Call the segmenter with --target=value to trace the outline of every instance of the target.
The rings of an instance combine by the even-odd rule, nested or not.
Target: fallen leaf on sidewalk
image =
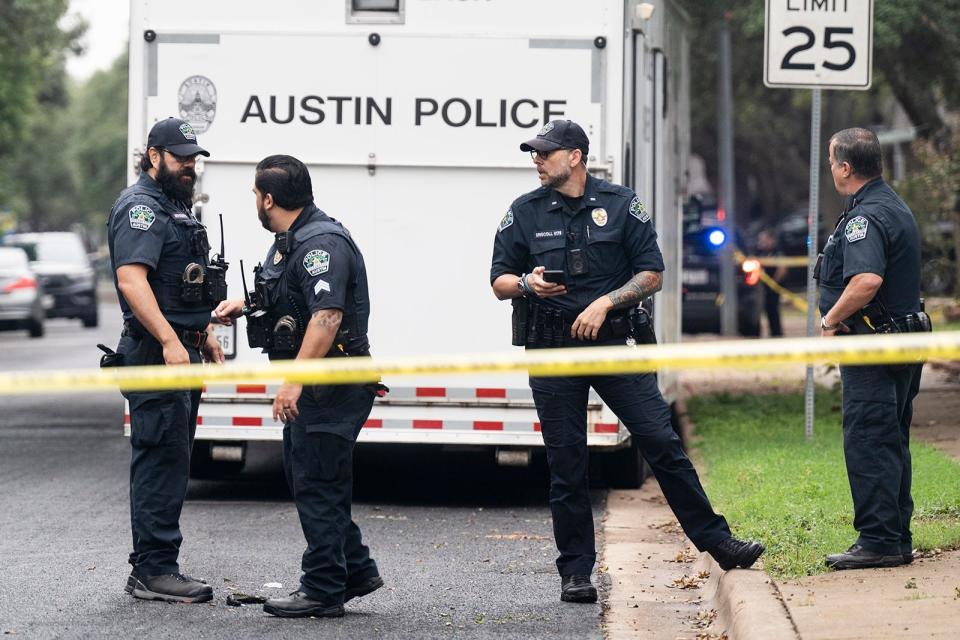
[[[696,640],[728,640],[728,637],[726,633],[717,634],[709,633],[698,633],[696,636]]]
[[[956,587],[955,590],[955,594],[954,599],[960,599],[960,587]]]
[[[904,587],[906,589],[917,589],[917,585],[915,579],[911,578],[906,583]]]
[[[515,532],[510,534],[489,534],[484,537],[488,539],[501,540],[528,540],[541,541],[549,539],[545,536],[544,536],[519,532]]]
[[[701,587],[706,578],[701,576],[705,573],[709,576],[708,572],[702,572],[694,576],[685,575],[679,578],[674,579],[672,583],[667,585],[668,588],[691,589],[696,589]]]
[[[226,604],[229,606],[237,607],[248,604],[262,604],[266,602],[266,597],[251,595],[243,593],[236,593],[234,594],[230,594],[226,599]]]
[[[647,525],[651,529],[655,529],[660,530],[666,533],[679,533],[683,531],[677,521],[674,520],[656,524]]]
[[[699,611],[692,620],[693,626],[698,629],[704,629],[710,626],[716,619],[718,614],[717,610],[711,609],[712,610]]]
[[[664,562],[685,563],[692,563],[698,558],[698,554],[693,548],[687,548],[680,551],[671,559],[664,560]]]

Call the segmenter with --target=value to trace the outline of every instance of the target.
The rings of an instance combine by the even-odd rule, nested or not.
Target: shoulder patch
[[[148,230],[156,220],[156,215],[152,209],[145,205],[135,205],[128,211],[129,223],[131,228],[144,231]]]
[[[639,220],[644,223],[649,222],[651,218],[651,214],[646,208],[638,196],[635,196],[630,203],[629,208],[630,214]]]
[[[858,216],[848,221],[846,225],[844,233],[847,241],[851,243],[864,239],[867,235],[868,228],[869,224],[867,219],[863,216]]]
[[[321,291],[331,292],[331,288],[329,283],[325,280],[318,278],[314,286],[314,294],[319,295]]]
[[[307,253],[303,260],[303,266],[310,276],[317,276],[328,271],[330,262],[330,256],[328,252],[317,249]]]
[[[498,228],[498,232],[501,232],[512,225],[514,222],[514,215],[511,207],[504,215],[499,224]]]

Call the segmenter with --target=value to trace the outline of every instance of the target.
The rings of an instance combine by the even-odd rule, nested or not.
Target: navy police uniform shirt
[[[163,315],[171,325],[190,330],[204,330],[209,324],[212,308],[206,304],[185,305],[179,299],[179,287],[188,264],[197,263],[205,268],[209,262],[206,251],[196,253],[191,245],[191,234],[204,228],[186,203],[173,202],[164,194],[159,185],[147,172],[143,172],[136,183],[122,191],[111,212],[108,224],[108,242],[115,285],[117,281],[116,270],[123,265],[142,264],[149,268],[148,279]],[[133,320],[133,314],[117,285],[120,306],[125,320]]]
[[[880,177],[863,186],[854,196],[848,198],[847,207],[836,228],[825,245],[820,270],[820,292],[819,307],[821,314],[826,314],[836,303],[851,277],[863,273],[873,273],[884,278],[878,294],[881,301],[895,319],[920,310],[920,287],[921,267],[920,236],[917,223],[910,209],[889,185]],[[856,316],[843,321],[858,332],[870,332],[862,320]]]
[[[295,240],[288,255],[279,253],[275,242],[268,251],[262,274],[263,279],[278,281],[274,290],[277,300],[271,300],[271,309],[276,316],[291,313],[301,322],[304,330],[312,314],[322,310],[335,309],[343,311],[341,331],[347,330],[349,353],[360,353],[368,349],[367,334],[370,306],[365,266],[362,256],[348,238],[338,233],[320,233],[301,241]],[[306,206],[288,230],[288,237],[296,238],[299,231],[310,222],[327,221],[339,227],[345,235],[350,235],[338,222],[317,208],[313,203]]]
[[[548,270],[564,270],[566,275],[567,294],[544,299],[543,304],[559,307],[570,314],[578,314],[595,300],[623,286],[637,273],[644,271],[663,272],[664,265],[650,213],[632,190],[588,175],[584,193],[575,211],[561,194],[548,187],[541,187],[516,199],[501,221],[495,239],[490,279],[491,283],[503,274],[523,275],[542,265]],[[585,272],[579,275],[573,273],[574,250],[585,259]]]

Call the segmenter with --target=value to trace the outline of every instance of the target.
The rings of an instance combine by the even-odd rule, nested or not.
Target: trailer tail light
[[[745,281],[747,285],[754,286],[759,282],[761,273],[761,266],[758,260],[752,259],[747,259],[742,264],[742,269],[745,275]]]
[[[7,284],[3,288],[3,293],[11,293],[12,291],[26,289],[37,289],[37,281],[34,279],[27,276],[23,276]]]

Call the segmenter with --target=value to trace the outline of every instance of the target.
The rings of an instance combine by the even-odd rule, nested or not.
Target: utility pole
[[[718,212],[724,212],[724,219],[720,221],[726,234],[726,240],[721,254],[720,289],[722,297],[721,318],[721,333],[726,336],[736,336],[738,331],[737,268],[734,258],[736,219],[735,169],[733,144],[734,136],[733,116],[731,42],[729,26],[730,16],[727,12],[720,26],[719,43],[719,102],[718,106],[719,178],[720,185],[718,203]]]

